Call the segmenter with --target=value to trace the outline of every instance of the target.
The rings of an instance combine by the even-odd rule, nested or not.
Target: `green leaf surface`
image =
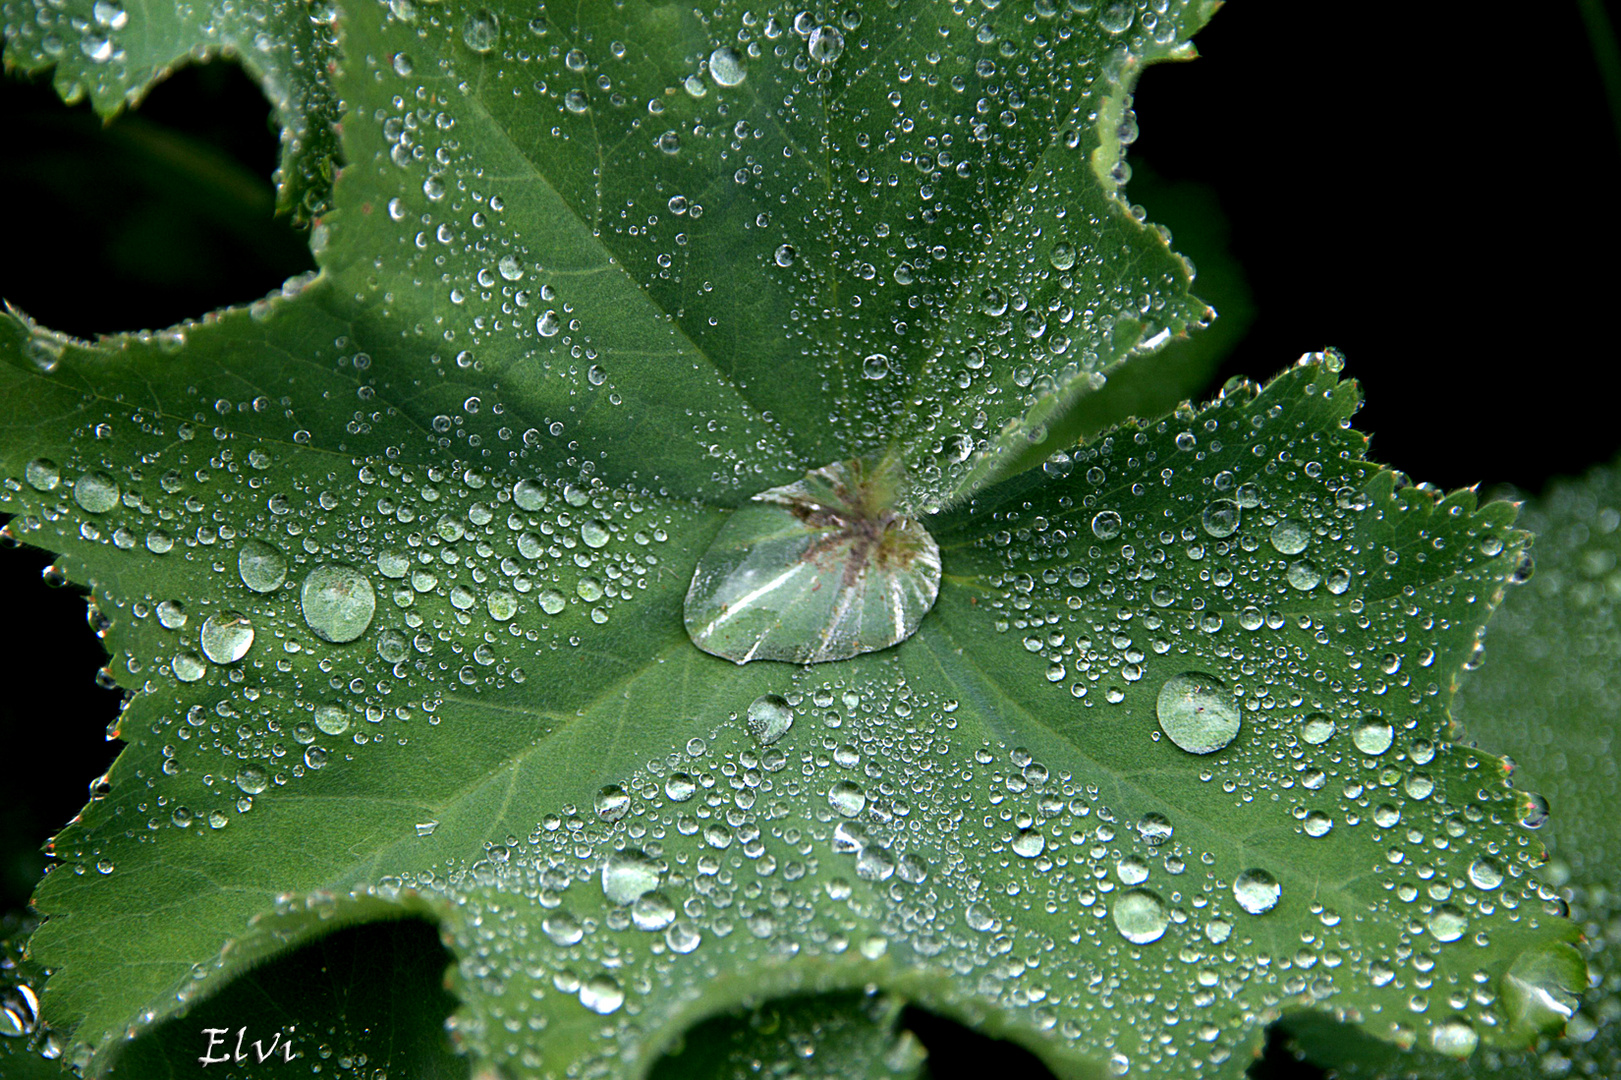
[[[897,999],[849,993],[783,999],[745,1012],[714,1017],[696,1026],[670,1055],[660,1059],[650,1075],[653,1080],[743,1080],[760,1075],[797,1077],[801,1080],[843,1080],[850,1077],[909,1079],[920,1075],[926,1053],[911,1032],[895,1032],[903,1003]]]
[[[1452,680],[1520,556],[1511,506],[1397,486],[1348,425],[1358,397],[1331,356],[1149,425],[1129,425],[1002,483],[991,483],[1101,371],[1202,319],[1182,263],[1114,190],[1134,73],[1151,58],[1180,55],[1208,7],[956,9],[914,0],[879,10],[694,12],[630,1],[541,14],[447,4],[342,9],[343,170],[314,243],[322,272],[254,305],[160,333],[75,342],[11,315],[0,319],[0,503],[19,538],[60,553],[63,573],[91,585],[116,679],[131,691],[107,788],[53,842],[60,864],[37,893],[48,1018],[90,1073],[117,1066],[126,1037],[196,1004],[273,955],[350,924],[413,915],[437,919],[455,959],[456,1033],[478,1065],[526,1075],[642,1075],[698,1021],[773,998],[878,989],[1028,1046],[1062,1075],[1238,1076],[1283,1010],[1325,1006],[1397,1041],[1469,1024],[1491,1039],[1496,1010],[1483,999],[1416,1016],[1393,973],[1410,969],[1454,993],[1555,955],[1574,929],[1533,902],[1522,874],[1499,890],[1448,885],[1482,857],[1512,869],[1539,859],[1496,759],[1445,743]],[[938,542],[942,574],[934,606],[900,645],[833,663],[732,663],[695,648],[682,619],[695,568],[754,493],[880,450],[903,459],[916,484],[895,502]]]
[[[236,57],[257,78],[273,106],[282,132],[282,155],[276,178],[279,207],[305,220],[326,211],[340,154],[335,126],[339,112],[329,72],[337,57],[335,31],[336,7],[273,0],[176,4],[131,0],[70,0],[49,3],[30,0],[0,1],[0,34],[5,38],[5,67],[28,73],[49,72],[64,101],[72,103],[88,97],[98,113],[106,117],[138,104],[151,88],[179,65],[221,55]]]
[[[1621,607],[1621,471],[1612,465],[1594,470],[1582,479],[1557,482],[1523,511],[1522,523],[1536,534],[1535,561],[1522,565],[1528,581],[1511,591],[1492,625],[1480,666],[1463,680],[1457,711],[1465,737],[1485,749],[1512,757],[1514,785],[1543,798],[1553,811],[1541,830],[1552,860],[1537,871],[1539,895],[1550,910],[1567,907],[1584,934],[1579,946],[1589,968],[1590,989],[1577,1011],[1574,994],[1545,1003],[1552,1038],[1539,1039],[1517,1052],[1489,1053],[1464,1066],[1369,1053],[1340,1031],[1312,1027],[1297,1033],[1297,1042],[1315,1059],[1334,1064],[1346,1077],[1382,1077],[1414,1072],[1437,1079],[1481,1075],[1521,1077],[1621,1075],[1621,1007],[1615,949],[1621,914],[1621,841],[1614,810],[1617,765],[1613,742],[1621,723],[1621,703],[1614,690],[1621,677],[1621,639],[1616,616]]]

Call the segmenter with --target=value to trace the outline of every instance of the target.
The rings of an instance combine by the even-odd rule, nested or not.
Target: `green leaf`
[[[77,343],[12,315],[0,320],[0,494],[15,536],[62,553],[62,572],[91,585],[117,680],[131,692],[107,789],[53,843],[60,864],[37,893],[48,1017],[89,1072],[116,1067],[126,1036],[178,1013],[275,955],[349,924],[415,915],[436,919],[455,958],[456,1031],[479,1067],[539,1075],[640,1075],[698,1021],[770,999],[876,988],[1027,1046],[1061,1074],[1237,1075],[1283,1010],[1324,1004],[1397,1041],[1493,1024],[1486,1001],[1416,1015],[1393,973],[1412,969],[1445,990],[1493,984],[1551,954],[1575,931],[1527,899],[1523,874],[1496,891],[1448,885],[1485,851],[1511,871],[1537,859],[1496,760],[1444,743],[1451,681],[1519,557],[1511,507],[1409,488],[1365,461],[1333,356],[1147,426],[1130,425],[1002,483],[991,483],[1103,371],[1202,319],[1183,265],[1114,190],[1132,77],[1148,59],[1179,55],[1209,8],[958,10],[913,0],[883,11],[698,13],[632,1],[541,15],[451,4],[343,9],[344,168],[315,241],[321,273],[261,302],[164,332]],[[682,618],[696,569],[754,495],[833,463],[892,456],[914,482],[886,508],[924,527],[941,552],[938,599],[900,645],[814,666],[730,662],[695,647]]]
[[[335,124],[339,113],[328,71],[336,60],[335,7],[281,2],[156,5],[115,0],[66,0],[60,3],[0,0],[0,33],[5,37],[5,65],[31,74],[49,70],[62,99],[71,104],[88,97],[100,115],[110,117],[126,107],[135,107],[152,87],[180,65],[220,54],[236,56],[258,81],[274,107],[282,133],[282,156],[277,175],[278,205],[304,219],[317,217],[329,207],[332,180],[340,155]]]
[[[1621,910],[1621,840],[1613,809],[1616,766],[1612,743],[1621,715],[1614,687],[1621,676],[1621,637],[1617,631],[1618,600],[1621,596],[1621,472],[1614,465],[1594,470],[1583,479],[1557,482],[1523,512],[1523,523],[1537,534],[1534,565],[1528,556],[1519,574],[1529,580],[1511,591],[1492,626],[1479,667],[1464,678],[1457,707],[1464,735],[1484,748],[1512,756],[1514,784],[1553,807],[1541,831],[1553,858],[1536,872],[1535,889],[1548,909],[1565,910],[1584,929],[1579,948],[1588,965],[1590,990],[1577,1011],[1575,991],[1585,989],[1581,982],[1537,1001],[1534,1015],[1550,1038],[1534,1039],[1535,1028],[1520,1033],[1521,1051],[1488,1058],[1490,1075],[1533,1078],[1552,1075],[1605,1076],[1621,1074],[1621,1000],[1616,997],[1615,929]],[[1347,1077],[1390,1075],[1407,1063],[1370,1061],[1344,1050],[1319,1031],[1302,1032],[1298,1042],[1316,1059],[1331,1062]],[[1471,1075],[1430,1061],[1424,1075],[1442,1077]]]
[[[926,1054],[910,1032],[895,1032],[902,1006],[901,1000],[848,993],[785,999],[741,1013],[719,1016],[701,1023],[683,1038],[681,1047],[658,1062],[650,1075],[655,1080],[728,1080],[759,1075],[790,1075],[805,1080],[838,1080],[855,1076],[904,1080],[919,1075]]]

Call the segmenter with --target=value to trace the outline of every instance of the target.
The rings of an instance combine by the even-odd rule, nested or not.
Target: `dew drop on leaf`
[[[369,580],[354,568],[340,564],[318,566],[306,576],[300,591],[301,609],[305,620],[313,632],[326,641],[340,643],[352,641],[361,636],[370,625],[376,606],[375,592]]]
[[[579,997],[580,1003],[593,1012],[603,1015],[611,1014],[620,1008],[624,1001],[624,992],[618,983],[611,977],[605,974],[599,974],[587,980],[580,986]]]
[[[1252,868],[1241,872],[1235,880],[1232,889],[1235,900],[1244,911],[1253,915],[1263,914],[1275,907],[1281,895],[1281,887],[1269,872],[1260,868]]]
[[[315,710],[315,724],[321,731],[330,736],[338,736],[344,734],[350,727],[349,714],[340,706],[328,703],[317,706]]]
[[[210,615],[204,622],[200,632],[200,644],[203,652],[212,662],[220,664],[230,664],[241,660],[252,646],[255,634],[251,620],[246,615],[236,611],[226,611]]]
[[[610,853],[603,864],[601,879],[603,892],[611,902],[620,905],[628,905],[641,896],[658,887],[662,873],[659,864],[638,848]]]
[[[747,708],[747,724],[751,734],[763,747],[778,741],[793,725],[793,711],[785,699],[776,694],[761,695]]]
[[[746,77],[746,70],[741,56],[734,48],[724,46],[714,50],[709,56],[709,69],[711,76],[718,85],[725,87],[734,87],[743,83]]]
[[[1358,721],[1352,730],[1352,739],[1358,750],[1367,755],[1376,756],[1383,754],[1390,748],[1393,740],[1393,730],[1391,725],[1378,716],[1368,716]]]
[[[268,543],[251,538],[243,541],[238,554],[238,572],[241,580],[249,589],[257,593],[269,593],[280,587],[286,579],[288,561],[279,550]]]
[[[1202,672],[1185,672],[1168,679],[1159,695],[1156,708],[1160,727],[1175,745],[1190,753],[1207,754],[1221,750],[1230,744],[1239,732],[1241,723],[1234,695],[1221,680]]]
[[[59,486],[61,477],[59,468],[55,462],[45,458],[34,458],[25,465],[24,476],[29,485],[42,492],[51,492]]]
[[[1115,926],[1122,936],[1134,944],[1149,944],[1159,940],[1164,934],[1169,924],[1169,917],[1162,899],[1151,890],[1135,888],[1121,893],[1114,901],[1111,912]]]
[[[73,496],[78,505],[89,513],[105,513],[117,506],[120,498],[120,487],[108,473],[96,471],[83,474],[75,482],[73,488]]]
[[[1314,712],[1303,719],[1300,726],[1300,733],[1303,741],[1311,745],[1320,745],[1328,741],[1335,733],[1337,729],[1336,721],[1322,712]]]

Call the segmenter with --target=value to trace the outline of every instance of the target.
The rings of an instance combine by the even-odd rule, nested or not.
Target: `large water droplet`
[[[1274,908],[1281,895],[1281,887],[1269,872],[1260,868],[1252,868],[1241,872],[1235,880],[1232,889],[1234,897],[1242,909],[1252,915],[1264,914]]]
[[[769,745],[781,738],[793,725],[793,712],[786,700],[777,695],[766,694],[759,697],[747,709],[747,721],[750,732],[762,746]]]
[[[226,611],[211,615],[205,621],[200,632],[200,645],[205,655],[212,661],[219,664],[229,664],[240,660],[251,648],[255,636],[252,623],[246,615],[236,611]]]
[[[349,728],[350,722],[348,714],[342,707],[334,704],[323,704],[316,707],[315,712],[315,724],[323,732],[331,736],[343,735]]]
[[[45,458],[37,458],[30,461],[25,465],[24,476],[29,485],[42,492],[54,491],[59,485],[61,478],[60,470],[55,462]]]
[[[1186,672],[1174,676],[1164,684],[1157,701],[1157,713],[1160,726],[1175,745],[1190,753],[1207,754],[1221,750],[1231,743],[1240,730],[1241,720],[1234,696],[1221,680],[1202,672]]]
[[[1504,876],[1501,870],[1494,861],[1483,856],[1475,859],[1468,868],[1468,875],[1471,882],[1476,888],[1491,890],[1498,888],[1503,882]]]
[[[825,65],[834,63],[843,52],[845,45],[842,33],[836,28],[829,26],[819,26],[812,30],[808,39],[808,52],[812,60]]]
[[[489,9],[479,8],[464,24],[462,36],[465,44],[476,53],[485,54],[493,49],[499,37],[499,24],[496,16]]]
[[[1352,730],[1352,739],[1357,748],[1363,753],[1372,756],[1380,755],[1389,749],[1393,740],[1393,727],[1379,716],[1368,716],[1358,721]]]
[[[1019,832],[1013,837],[1010,846],[1016,855],[1028,859],[1034,858],[1042,854],[1045,849],[1046,841],[1044,834],[1035,830],[1025,830]]]
[[[547,912],[542,919],[542,930],[552,942],[562,947],[569,947],[579,943],[584,938],[584,928],[577,918],[565,909],[560,908]]]
[[[911,636],[936,599],[940,578],[939,548],[920,523],[891,509],[901,477],[900,465],[891,461],[872,468],[857,460],[816,469],[798,483],[764,491],[732,515],[698,563],[684,604],[685,625],[701,650],[741,663],[762,659],[806,663],[841,660],[890,646]]]
[[[1442,1023],[1433,1028],[1431,1034],[1431,1042],[1434,1049],[1444,1055],[1460,1059],[1470,1057],[1479,1043],[1479,1036],[1469,1024],[1461,1020],[1453,1019]]]
[[[724,46],[714,50],[709,56],[709,67],[710,75],[718,85],[725,87],[733,87],[741,84],[746,79],[746,70],[741,55],[733,48]]]
[[[1451,942],[1460,939],[1468,928],[1468,917],[1455,906],[1448,904],[1437,908],[1428,918],[1428,928],[1432,937],[1439,942]]]
[[[1282,554],[1293,555],[1304,551],[1309,544],[1310,533],[1299,523],[1285,519],[1278,522],[1271,531],[1269,539],[1273,548]]]
[[[282,586],[287,574],[287,560],[278,549],[262,541],[250,538],[242,543],[238,556],[238,569],[240,578],[249,589],[257,593],[269,593]]]
[[[860,785],[848,780],[839,780],[832,785],[827,796],[829,804],[840,814],[845,817],[857,817],[865,808],[868,799]]]
[[[307,575],[301,589],[301,609],[306,622],[317,635],[327,641],[338,643],[353,641],[364,633],[370,624],[376,608],[375,592],[369,580],[353,567],[340,564],[328,564],[316,568]]]
[[[111,510],[118,505],[120,498],[120,488],[116,481],[105,472],[91,472],[82,475],[74,482],[73,497],[80,507],[91,513],[104,513]]]
[[[1157,941],[1164,935],[1169,923],[1169,917],[1163,902],[1157,894],[1147,889],[1135,888],[1122,893],[1115,899],[1111,913],[1117,930],[1129,941],[1135,944],[1147,944]]]
[[[1564,942],[1552,942],[1532,947],[1519,955],[1501,979],[1499,988],[1503,1011],[1509,1030],[1516,1033],[1557,1034],[1574,1015],[1586,983],[1587,965],[1578,951]]]
[[[1201,517],[1201,523],[1205,532],[1215,538],[1224,538],[1236,531],[1240,522],[1241,511],[1237,503],[1227,499],[1218,499],[1206,506]]]
[[[611,1014],[621,1007],[624,1001],[624,992],[617,982],[611,977],[605,974],[600,974],[585,981],[580,987],[578,996],[582,1005],[594,1012],[603,1015]]]
[[[604,862],[601,878],[603,892],[612,903],[626,906],[659,886],[662,874],[661,865],[639,849],[627,849],[611,853]]]
[[[1337,730],[1336,722],[1324,713],[1316,712],[1305,717],[1300,726],[1301,738],[1308,744],[1319,745],[1329,740]]]

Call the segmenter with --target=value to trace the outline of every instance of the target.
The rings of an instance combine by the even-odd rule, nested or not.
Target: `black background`
[[[1579,473],[1621,451],[1616,415],[1621,231],[1621,119],[1610,107],[1575,0],[1489,6],[1434,1],[1346,5],[1283,0],[1234,0],[1197,39],[1203,59],[1149,70],[1135,95],[1142,133],[1130,157],[1167,180],[1207,184],[1227,219],[1231,248],[1254,293],[1255,322],[1220,374],[1266,378],[1311,349],[1339,347],[1368,398],[1357,427],[1373,433],[1372,456],[1445,488],[1508,482],[1534,493],[1551,477]],[[174,75],[139,112],[105,130],[86,108],[64,109],[47,85],[0,84],[0,207],[6,207],[0,295],[53,327],[82,334],[160,325],[260,296],[311,264],[303,239],[287,222],[235,232],[173,217],[186,203],[164,196],[162,181],[119,173],[117,154],[98,150],[130,124],[176,128],[211,148],[260,185],[242,204],[267,223],[276,144],[265,101],[238,70],[218,62]],[[43,865],[37,846],[84,802],[86,785],[110,764],[115,749],[102,736],[120,698],[93,681],[104,659],[73,590],[46,588],[42,552],[0,551],[4,643],[0,657],[0,909],[20,906]],[[182,239],[142,244],[141,235]]]

